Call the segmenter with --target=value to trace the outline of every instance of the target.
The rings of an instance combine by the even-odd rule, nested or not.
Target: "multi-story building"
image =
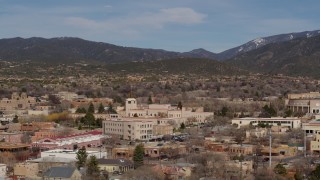
[[[109,135],[116,135],[126,140],[148,140],[152,138],[154,134],[153,133],[153,126],[157,123],[156,119],[147,118],[122,118],[120,119],[111,119],[103,121],[103,133]]]
[[[232,124],[236,124],[240,129],[243,126],[251,125],[256,126],[260,124],[266,124],[270,125],[275,126],[287,127],[296,129],[297,128],[301,128],[301,119],[297,118],[284,118],[280,117],[264,118],[253,118],[249,117],[247,118],[238,118],[232,119]]]
[[[128,98],[130,99],[126,99],[125,109],[125,113],[126,117],[164,117],[178,119],[183,119],[183,123],[184,121],[185,123],[188,118],[192,118],[195,120],[191,123],[193,123],[197,124],[205,122],[207,117],[213,116],[215,114],[212,112],[205,112],[204,113],[203,108],[189,108],[183,107],[180,109],[177,107],[172,106],[169,104],[159,104],[139,105],[137,104],[137,100],[133,98]]]
[[[311,113],[315,114],[319,114],[320,112],[320,93],[318,92],[312,92],[308,93],[292,94],[288,94],[288,98],[285,101],[285,105],[286,107],[294,112]]]
[[[2,98],[0,101],[0,111],[9,111],[22,110],[26,110],[30,109],[36,105],[36,98],[34,97],[30,97],[25,93],[21,93],[21,95],[18,93],[13,93],[11,97],[11,99],[6,98]]]
[[[171,135],[173,132],[174,127],[171,125],[168,124],[164,125],[154,125],[153,128],[153,133],[155,136],[160,135]]]

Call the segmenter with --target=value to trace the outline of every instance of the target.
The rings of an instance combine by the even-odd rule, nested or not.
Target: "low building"
[[[228,152],[231,153],[239,155],[243,154],[244,155],[248,155],[252,154],[254,150],[254,146],[253,145],[243,144],[241,145],[237,144],[233,144],[228,147]]]
[[[315,136],[314,140],[312,142],[311,140],[310,146],[310,150],[311,152],[315,152],[320,153],[320,131],[318,131]]]
[[[21,143],[21,139],[23,135],[23,134],[19,132],[15,133],[1,132],[0,133],[0,140],[5,142],[14,143]]]
[[[73,151],[74,150],[55,149],[54,150],[42,151],[41,153],[41,157],[53,157],[66,158],[76,160],[77,150]],[[89,151],[87,150],[88,157],[92,156],[96,156],[98,158],[102,158],[107,156],[106,152],[102,151]]]
[[[272,156],[293,156],[297,155],[298,149],[298,148],[294,146],[295,147],[293,147],[286,145],[279,145],[275,147],[272,147],[272,148],[271,152]],[[264,147],[261,151],[262,154],[265,155],[269,155],[269,147]]]
[[[144,152],[146,156],[154,158],[158,158],[162,155],[164,155],[167,157],[172,158],[176,157],[180,155],[184,155],[187,153],[187,149],[185,145],[176,143],[146,143],[148,144],[144,144]]]
[[[55,180],[59,179],[64,180],[81,180],[82,178],[82,176],[80,172],[74,167],[52,167],[46,171],[43,175],[43,179],[46,180]]]
[[[267,136],[268,132],[268,129],[264,128],[260,128],[256,127],[258,128],[247,130],[246,133],[246,138],[256,137],[259,138]]]
[[[319,133],[320,131],[320,119],[316,119],[309,122],[305,123],[302,124],[302,128],[308,136],[309,135],[316,135],[318,131]]]
[[[21,162],[23,163],[19,163],[15,164],[13,169],[14,171],[14,175],[21,177],[33,179],[37,178],[39,174],[39,170],[38,165],[37,163]]]
[[[33,122],[31,123],[25,123],[21,125],[21,131],[33,131],[31,132],[42,130],[48,130],[55,129],[56,124],[52,122]]]
[[[41,130],[39,131],[34,133],[34,137],[33,135],[31,139],[32,141],[33,142],[46,138],[54,138],[60,135],[61,133],[61,131],[55,130]]]
[[[31,145],[34,147],[39,147],[43,149],[62,149],[73,150],[74,146],[81,147],[85,146],[86,147],[98,147],[102,145],[102,141],[104,140],[105,136],[99,131],[91,131],[89,132],[88,132],[59,137],[47,138],[42,139],[38,141],[33,142]]]
[[[74,166],[76,162],[76,159],[71,158],[67,158],[52,156],[45,156],[47,157],[42,157],[37,159],[29,160],[28,159],[27,163],[35,165],[37,165],[39,173],[40,172],[46,172],[50,167],[59,166],[63,166],[70,165]],[[55,155],[54,153],[53,155]]]
[[[134,167],[134,165],[132,161],[125,159],[98,159],[98,166],[100,170],[104,170],[108,172],[108,173],[112,173],[116,171],[121,172],[125,172],[133,169]]]
[[[204,144],[205,149],[210,151],[217,152],[225,152],[227,149],[228,148],[227,145],[221,143],[208,140],[206,140]]]
[[[236,124],[240,129],[243,126],[248,126],[250,125],[257,126],[261,124],[275,126],[279,126],[292,128],[294,129],[301,128],[301,119],[297,118],[285,118],[281,117],[263,118],[254,118],[248,117],[250,118],[238,118],[232,119],[232,124]]]
[[[133,156],[134,148],[133,146],[129,146],[125,147],[118,147],[112,148],[111,154],[112,153],[111,157],[114,159],[124,159],[131,160]]]
[[[26,144],[18,144],[14,143],[0,142],[0,163],[4,163],[11,166],[16,162],[19,162],[24,161],[28,159],[30,154],[29,149],[30,146]]]

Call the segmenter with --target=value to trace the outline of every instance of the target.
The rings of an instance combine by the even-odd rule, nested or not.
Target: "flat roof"
[[[12,143],[4,142],[0,142],[0,149],[8,149],[23,148],[27,148],[31,146],[27,144],[20,144]]]
[[[238,120],[251,121],[255,120],[260,121],[264,120],[265,121],[285,121],[283,120],[287,121],[302,120],[298,118],[286,118],[280,117],[264,118],[252,118],[248,117],[250,118],[236,118],[231,120]]]

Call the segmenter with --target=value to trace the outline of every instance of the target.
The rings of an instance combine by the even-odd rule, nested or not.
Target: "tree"
[[[89,126],[90,127],[92,126],[90,125],[95,125],[95,118],[93,114],[89,112],[87,112],[85,116],[83,118],[83,122],[84,124]]]
[[[316,169],[313,171],[311,173],[310,179],[313,180],[320,179],[320,165],[317,165]]]
[[[293,113],[291,109],[289,109],[285,111],[285,117],[292,117]]]
[[[94,113],[95,110],[94,107],[93,103],[91,102],[89,106],[88,111],[90,113]]]
[[[182,122],[180,126],[181,131],[182,130],[186,128],[185,124]]]
[[[76,165],[77,167],[80,171],[80,168],[85,166],[86,164],[87,159],[88,155],[84,146],[83,148],[82,146],[81,150],[80,148],[76,154],[76,160],[77,158]]]
[[[148,104],[153,104],[152,98],[151,95],[148,97]]]
[[[265,105],[262,109],[262,111],[260,115],[259,116],[259,117],[263,117],[268,118],[276,116],[277,114],[276,110],[270,105],[270,107],[267,105]]]
[[[137,168],[143,165],[144,152],[144,148],[143,144],[140,144],[136,146],[134,151],[133,158],[134,163],[134,167]]]
[[[104,107],[101,102],[98,109],[98,113],[103,113],[104,111]]]
[[[117,113],[113,108],[112,104],[109,104],[107,112],[110,114],[117,114]]]
[[[183,102],[179,101],[177,106],[178,108],[178,109],[182,110],[182,106],[183,108],[182,104],[182,103]]]
[[[14,123],[19,123],[18,116],[16,114],[12,121]]]
[[[90,156],[87,163],[87,174],[92,176],[93,175],[97,176],[99,173],[99,171],[98,162],[95,156]]]
[[[274,169],[274,172],[277,174],[282,175],[286,175],[287,173],[287,171],[285,167],[281,164],[277,164]]]
[[[222,106],[221,112],[221,116],[226,116],[228,111],[228,108],[224,106],[223,108]]]
[[[96,121],[96,123],[95,123],[97,127],[102,128],[102,123],[103,119],[101,118],[97,118]]]
[[[77,108],[76,113],[86,113],[87,112],[85,108]]]

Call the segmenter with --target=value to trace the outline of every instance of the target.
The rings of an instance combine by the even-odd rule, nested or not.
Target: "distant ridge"
[[[303,38],[299,38],[284,42],[278,43],[274,43],[266,45],[265,46],[237,56],[230,60],[226,61],[230,63],[235,66],[254,72],[264,73],[271,74],[283,74],[293,76],[307,76],[311,77],[320,78],[320,36],[312,36],[314,37]]]
[[[109,63],[117,63],[135,61],[153,61],[167,59],[187,57],[198,58],[207,58],[214,59],[214,53],[201,49],[183,53],[162,50],[160,49],[148,49],[118,46],[106,43],[89,41],[78,38],[67,37],[47,39],[35,37],[25,39],[17,37],[19,38],[3,39],[0,40],[0,59],[8,61],[22,61],[27,60],[51,62],[61,62],[68,63],[66,62],[91,61]]]
[[[320,30],[316,30],[314,31],[309,31],[276,35],[262,38],[257,38],[242,45],[225,51],[220,53],[213,53],[201,48],[186,52],[179,53],[181,52],[168,51],[160,49],[151,49],[119,46],[107,43],[89,41],[73,37],[63,37],[47,39],[38,37],[28,38],[18,38],[0,39],[0,60],[7,61],[26,61],[26,60],[55,63],[72,63],[81,61],[85,61],[89,63],[112,63],[135,62],[156,61],[168,59],[185,58],[202,58],[216,60],[224,60],[233,59],[249,52],[260,49],[270,44],[289,42],[301,38],[312,38],[320,35]]]
[[[266,45],[273,43],[276,43],[289,41],[298,38],[308,38],[318,36],[320,35],[320,30],[316,30],[312,31],[307,31],[294,33],[290,33],[277,35],[260,38],[257,38],[239,46],[230,49],[217,54],[218,55],[214,58],[220,60],[224,60],[232,58],[240,54],[241,54],[257,49],[261,48]]]

